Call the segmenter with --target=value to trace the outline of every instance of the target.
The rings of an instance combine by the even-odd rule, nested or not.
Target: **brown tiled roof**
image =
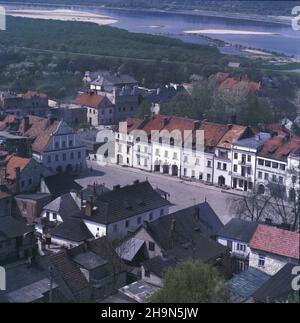
[[[281,229],[275,227],[259,224],[250,242],[249,246],[254,249],[291,258],[299,259],[299,241],[300,237],[298,233]]]
[[[76,98],[74,103],[79,105],[86,106],[90,107],[97,108],[105,98],[106,97],[95,94],[92,92],[90,93],[83,93],[81,94]]]
[[[19,132],[23,135],[29,137],[33,139],[33,143],[32,147],[33,151],[40,152],[44,151],[47,147],[53,133],[55,133],[60,125],[60,121],[55,121],[51,124],[47,118],[42,118],[30,115],[29,118],[29,129],[25,129],[25,123],[23,118],[19,128]]]
[[[280,135],[272,138],[266,142],[262,149],[259,153],[258,156],[277,160],[282,161],[287,161],[287,157],[295,152],[299,149],[300,149],[300,139],[299,137],[291,138],[290,139],[288,135],[282,136],[284,135]]]
[[[216,147],[230,149],[233,142],[239,140],[245,133],[248,127],[236,125],[232,125],[218,143]]]
[[[171,132],[174,130],[179,130],[182,134],[183,135],[185,130],[194,130],[194,124],[195,120],[181,117],[177,117],[174,116],[170,117],[167,124],[163,129],[168,131]]]
[[[139,119],[135,118],[128,118],[126,119],[127,125],[127,132],[128,134],[132,131],[136,129],[140,126],[143,121]]]
[[[12,123],[16,120],[16,116],[12,115],[7,115],[3,121],[0,121],[0,130],[5,128],[8,125]]]
[[[205,147],[215,147],[227,131],[227,126],[225,125],[208,122],[205,121],[201,123],[201,125],[200,129],[204,131],[204,141]]]
[[[66,251],[62,251],[55,254],[49,256],[49,260],[56,270],[73,293],[79,292],[85,289],[89,286],[88,282],[82,273],[80,269],[68,256]]]
[[[32,99],[33,97],[48,98],[48,95],[43,93],[32,91],[27,91],[24,95],[23,93],[23,98],[26,99]]]
[[[23,171],[26,166],[30,163],[31,159],[27,158],[23,158],[15,156],[9,156],[7,157],[6,174],[6,178],[10,180],[15,180],[16,178],[16,168],[19,167],[21,172]]]

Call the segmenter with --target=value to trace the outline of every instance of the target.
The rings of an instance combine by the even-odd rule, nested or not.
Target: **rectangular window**
[[[73,145],[73,141],[71,140],[69,140],[69,147],[72,147]]]
[[[271,167],[271,161],[267,161],[266,159],[265,164],[266,167]]]
[[[279,184],[283,184],[283,177],[281,176],[279,176]]]
[[[277,181],[277,177],[274,173],[272,176],[272,181],[275,182]]]
[[[154,243],[150,241],[149,240],[149,244],[148,247],[149,251],[155,251],[155,243]]]
[[[259,255],[258,264],[258,266],[264,268],[265,264],[265,256],[263,255]]]
[[[153,219],[153,215],[152,211],[149,215],[149,221],[152,221]]]
[[[258,159],[258,165],[263,166],[264,164],[264,160],[262,159]]]
[[[163,216],[164,214],[164,209],[161,209],[160,212],[160,216]]]
[[[207,162],[207,167],[210,168],[212,167],[212,164],[210,160],[208,161]]]
[[[234,153],[234,159],[238,159],[238,153]]]
[[[267,180],[269,179],[269,173],[265,173],[264,177],[266,181]]]
[[[258,173],[258,178],[261,179],[262,179],[262,172],[260,170]]]
[[[126,220],[125,225],[126,228],[128,228],[130,224],[130,220]]]
[[[247,161],[250,162],[251,162],[251,155],[248,155],[247,157]]]
[[[238,171],[237,165],[234,165],[233,169],[235,173],[236,172]]]
[[[221,163],[219,161],[217,164],[217,169],[221,169]]]
[[[286,168],[284,164],[280,164],[280,169],[284,171],[285,171],[285,167]]]
[[[223,170],[226,171],[227,169],[227,164],[225,163],[223,163]]]
[[[278,169],[279,164],[275,162],[272,163],[272,168],[277,169]]]

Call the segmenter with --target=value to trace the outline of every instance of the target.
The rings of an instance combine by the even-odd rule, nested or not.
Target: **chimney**
[[[237,124],[237,115],[232,115],[231,118],[231,124],[234,124],[232,125]]]
[[[195,206],[195,217],[196,221],[199,221],[200,219],[200,209],[198,205],[196,208]]]
[[[228,130],[231,130],[233,126],[232,124],[228,124],[227,127]]]
[[[90,200],[86,202],[85,214],[86,216],[91,217],[93,214],[93,209],[94,205],[93,198],[92,196]]]
[[[30,127],[29,116],[25,116],[24,119],[24,131],[26,132],[29,128]]]
[[[122,186],[118,185],[115,185],[114,187],[113,185],[113,190],[121,189],[119,188]]]
[[[54,115],[49,114],[51,115],[48,115],[48,119],[49,125],[53,125],[54,122],[58,120],[57,119]]]
[[[257,134],[255,138],[257,140],[255,141],[260,141],[261,137],[260,134]]]
[[[175,232],[176,226],[176,219],[172,219],[170,231],[170,232],[172,236]]]
[[[135,180],[133,183],[135,184],[139,184],[139,180]]]
[[[20,188],[20,167],[16,167],[15,169],[16,179],[16,191],[19,192]]]
[[[199,120],[195,120],[197,121],[194,121],[194,129],[195,131],[200,129],[201,123]]]
[[[165,127],[168,123],[168,119],[169,118],[165,117],[163,119],[163,124]]]

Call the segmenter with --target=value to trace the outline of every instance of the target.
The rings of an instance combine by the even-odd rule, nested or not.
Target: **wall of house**
[[[56,221],[60,223],[64,221],[63,220],[59,213],[57,213],[51,210],[44,208],[41,214],[42,219],[43,218],[47,218],[49,221],[54,222]]]
[[[51,239],[51,243],[55,245],[57,245],[63,247],[71,248],[79,245],[80,243],[65,239],[56,236],[52,236]]]
[[[93,235],[96,238],[101,237],[106,235],[107,233],[106,225],[101,224],[91,221],[93,220],[87,220],[85,219],[83,220],[88,229]]]
[[[39,186],[42,173],[42,169],[40,165],[34,160],[32,159],[30,162],[23,170],[20,174],[19,185],[19,192],[22,193],[27,192],[31,192],[35,191],[38,187]]]
[[[134,236],[134,238],[141,239],[139,240],[145,241],[147,250],[147,255],[149,258],[149,259],[153,258],[157,256],[161,256],[162,255],[162,251],[160,247],[157,243],[148,233],[144,228],[141,228],[139,231],[138,230]],[[153,251],[149,249],[149,242],[151,242],[155,244],[155,247]]]
[[[0,199],[0,217],[5,216],[7,216],[11,214],[11,198],[9,197],[7,198]]]
[[[219,238],[218,236],[217,241],[224,246],[228,247],[228,242],[229,240],[232,244],[232,248],[231,251],[237,255],[244,256],[242,257],[247,257],[250,253],[250,249],[247,243],[242,241],[236,240],[220,237]],[[242,251],[238,249],[238,244],[242,244],[246,246],[245,252]]]
[[[272,276],[274,275],[289,262],[291,262],[297,264],[297,261],[292,259],[267,253],[261,252],[251,249],[249,262],[249,266],[252,267],[256,268]],[[265,264],[263,267],[259,265],[259,256],[260,254],[265,256]]]
[[[11,260],[18,259],[31,256],[35,251],[36,249],[35,239],[33,233],[29,233],[24,236],[23,235],[19,236],[22,237],[22,242],[19,246],[17,243],[17,238],[10,238],[0,242],[0,261],[6,261]]]
[[[146,281],[146,282],[155,286],[163,287],[163,284],[162,279],[153,273],[149,273],[151,274],[148,276],[145,275],[145,269],[142,265],[141,267],[141,270],[142,280]]]
[[[168,206],[160,208],[142,214],[136,215],[118,222],[111,224],[108,225],[108,227],[107,234],[109,238],[113,240],[122,238],[128,234],[128,231],[132,232],[133,231],[134,231],[146,221],[152,222],[160,217],[168,214],[169,212],[169,208]],[[152,220],[150,220],[150,214],[152,214]],[[128,227],[126,222],[127,221],[129,221]]]

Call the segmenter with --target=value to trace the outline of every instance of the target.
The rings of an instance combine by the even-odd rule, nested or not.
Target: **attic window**
[[[275,152],[278,148],[279,147],[275,147],[271,149],[268,151],[270,154],[276,153]]]

